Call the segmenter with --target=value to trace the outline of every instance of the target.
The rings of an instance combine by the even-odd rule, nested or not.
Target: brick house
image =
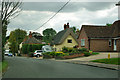
[[[119,21],[115,21],[111,26],[103,26],[87,25],[82,25],[82,27],[80,31],[79,38],[78,36],[79,47],[82,48],[84,48],[82,47],[89,49],[87,50],[98,51],[120,51],[120,20],[117,20]]]

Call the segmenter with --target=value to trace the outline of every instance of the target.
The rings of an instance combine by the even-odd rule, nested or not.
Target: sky
[[[29,31],[41,33],[42,35],[42,31],[48,28],[52,28],[56,30],[58,32],[64,29],[64,24],[68,23],[69,21],[70,27],[76,26],[75,27],[80,30],[82,25],[106,25],[106,23],[110,23],[111,24],[117,20],[118,20],[118,7],[114,5],[117,3],[113,2],[69,2],[56,16],[51,19],[48,23],[41,27],[46,21],[58,11],[66,2],[24,2],[22,5],[22,10],[18,16],[10,21],[10,25],[9,23],[7,30],[7,35],[8,35],[11,33],[9,32],[19,28],[25,30],[29,33]]]

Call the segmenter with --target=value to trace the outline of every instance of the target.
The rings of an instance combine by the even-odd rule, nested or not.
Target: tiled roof
[[[29,36],[23,43],[24,44],[41,44],[43,42],[41,42],[35,38],[33,37],[30,38]]]
[[[102,26],[88,25],[82,25],[82,27],[85,31],[87,36],[89,37],[87,38],[109,38],[116,37],[120,37],[120,20],[117,20],[119,21],[115,21],[111,26]]]

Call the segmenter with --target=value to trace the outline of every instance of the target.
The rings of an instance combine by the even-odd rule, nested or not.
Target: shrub
[[[68,48],[64,46],[62,49],[62,52],[66,53],[67,51],[68,53]]]
[[[91,50],[89,50],[89,53],[92,54],[94,52]]]
[[[68,48],[68,52],[72,52],[73,50],[73,48]]]
[[[30,57],[34,57],[34,52],[29,52],[28,56]]]
[[[61,52],[55,52],[55,56],[64,56],[65,53]]]
[[[84,56],[90,56],[90,53],[88,52],[83,52],[84,54]]]
[[[22,47],[22,53],[24,54],[28,54],[30,52],[34,52],[36,50],[41,50],[42,48],[42,46],[46,45],[44,44],[23,44]]]
[[[87,51],[87,49],[86,48],[82,48],[81,51]]]
[[[48,59],[54,57],[49,53],[51,52],[47,52],[43,53],[43,58],[47,58]]]
[[[49,52],[49,53],[53,58],[55,56],[55,52],[53,51],[54,52]]]

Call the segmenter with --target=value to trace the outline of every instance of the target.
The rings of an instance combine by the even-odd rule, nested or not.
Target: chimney
[[[64,24],[64,31],[66,28],[66,24]]]
[[[66,28],[69,28],[69,24],[68,22]]]
[[[64,30],[68,28],[69,28],[69,23],[66,24],[68,25],[64,24]]]
[[[32,38],[32,34],[30,30],[29,37],[30,38]]]

